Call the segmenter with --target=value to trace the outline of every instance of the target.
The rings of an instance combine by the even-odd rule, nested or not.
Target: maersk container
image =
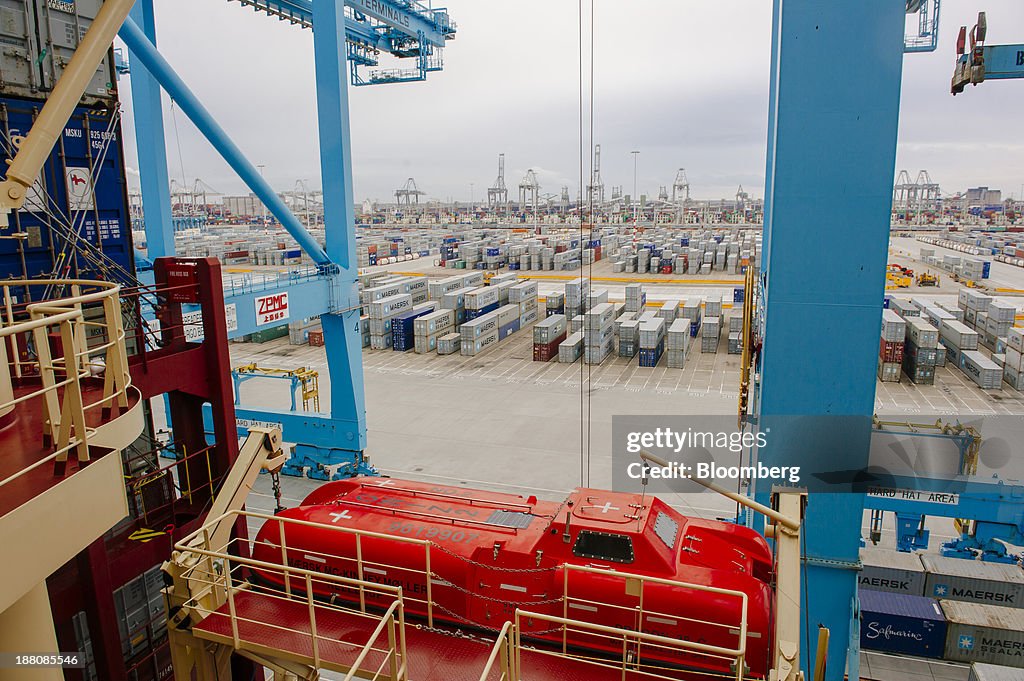
[[[890,549],[874,547],[867,547],[860,550],[862,569],[858,576],[858,588],[876,591],[884,591],[919,596],[924,595],[926,576],[919,554],[902,552]]]
[[[495,329],[487,333],[474,339],[468,339],[463,335],[460,345],[460,354],[464,356],[475,356],[496,345],[499,341],[499,331],[496,327]]]
[[[1001,564],[924,554],[920,558],[927,574],[924,595],[929,597],[1019,608],[1024,607],[1024,571],[1015,565]]]
[[[534,305],[533,307],[521,312],[519,319],[521,329],[522,328],[536,321],[539,317],[539,309]]]
[[[454,310],[446,309],[442,309],[423,316],[415,320],[414,325],[414,331],[417,336],[428,336],[454,328],[456,315]]]
[[[496,305],[499,301],[499,294],[497,289],[492,287],[479,288],[465,294],[465,307],[469,310],[482,310],[492,305]]]
[[[401,283],[393,283],[382,285],[364,289],[361,296],[361,299],[364,305],[372,305],[372,303],[386,299],[399,296],[406,292]]]
[[[978,662],[1015,667],[1024,667],[1024,609],[949,600],[941,600],[941,606],[948,625],[944,658],[951,661],[969,663]]]
[[[531,298],[536,298],[538,294],[538,286],[536,281],[520,283],[509,288],[509,303],[517,303],[525,301]]]
[[[70,267],[66,275],[89,279],[101,278],[129,284],[135,273],[135,259],[128,206],[120,122],[112,122],[108,111],[78,107],[74,111],[40,173],[40,182],[28,190],[24,207],[10,214],[10,231],[27,234],[23,239],[0,239],[0,277],[35,278],[56,272],[64,277],[63,267]],[[4,142],[0,147],[0,163],[4,169],[11,158],[10,152],[22,143],[43,105],[41,101],[0,98],[0,131]],[[95,260],[84,257],[85,243],[103,252],[110,261],[104,268],[94,264]],[[61,214],[75,223],[78,236],[52,219],[46,212]],[[6,82],[10,44],[4,44],[2,74]],[[67,247],[69,240],[75,247]]]
[[[467,339],[472,340],[482,337],[492,332],[497,332],[499,326],[497,313],[491,312],[479,317],[468,321],[461,325],[460,330],[462,337]]]
[[[413,306],[411,294],[402,294],[375,301],[370,303],[369,308],[370,317],[373,319],[384,319],[396,316],[402,312],[411,310]]]
[[[968,681],[1024,681],[1024,672],[1019,668],[1010,667],[1001,665],[976,662],[971,665]]]
[[[946,622],[938,601],[920,596],[860,589],[858,593],[860,602],[860,647],[864,649],[896,654],[938,659],[943,658],[946,639]]]
[[[976,350],[965,350],[960,353],[959,366],[963,373],[970,378],[982,389],[994,390],[1001,389],[1003,369],[993,361]]]

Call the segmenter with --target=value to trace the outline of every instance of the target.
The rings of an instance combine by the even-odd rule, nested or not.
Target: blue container
[[[392,346],[395,351],[405,352],[414,348],[414,320],[429,313],[429,310],[415,312],[409,312],[391,319]]]
[[[734,287],[733,296],[733,303],[743,303],[745,294],[745,288],[741,286],[736,286],[738,287]]]
[[[19,231],[29,234],[25,239],[0,239],[0,278],[32,278],[55,271],[54,254],[71,253],[74,262],[63,259],[59,267],[71,266],[70,272],[83,279],[111,279],[120,283],[130,283],[135,263],[128,206],[120,123],[110,126],[110,116],[84,107],[76,107],[61,136],[41,170],[47,186],[49,210],[75,219],[81,238],[101,250],[113,263],[105,273],[94,264],[96,259],[83,257],[78,239],[71,239],[75,248],[64,248],[68,241],[65,230],[53,228],[32,191],[24,209],[11,215],[9,232]],[[27,134],[44,102],[2,97],[0,103],[5,110],[6,119],[0,127],[0,167],[6,168],[10,150]],[[69,200],[68,183],[76,200]],[[105,147],[106,151],[102,164],[97,163]],[[18,249],[23,249],[24,266]]]
[[[883,309],[889,309],[890,307],[891,297],[889,294],[885,294],[883,300]]]
[[[861,609],[861,633],[860,644],[862,649],[875,650],[890,653],[937,659],[943,658],[947,625],[937,600],[925,597],[891,592],[859,590]]]
[[[991,261],[984,261],[982,271],[982,279],[986,279],[990,277],[991,265]]]
[[[645,348],[640,348],[639,353],[639,366],[651,368],[657,366],[662,356],[664,349],[664,340],[663,338],[655,349]]]
[[[483,315],[495,310],[499,307],[499,303],[495,302],[480,309],[466,309],[465,313],[466,321],[471,321]]]
[[[691,327],[690,334],[692,338],[696,338],[700,330],[701,325],[701,321],[699,318],[696,320],[691,320]]]
[[[507,265],[510,270],[518,270],[521,268],[520,267],[519,263],[515,262],[511,262]]]
[[[299,258],[301,257],[302,253],[301,249],[292,249],[286,251],[284,256],[286,259]]]
[[[520,319],[516,319],[511,322],[503,326],[499,327],[499,341],[507,338],[520,329]]]
[[[683,246],[689,246],[690,239],[686,237],[681,237],[680,240],[680,245]]]
[[[486,255],[489,256],[499,256],[500,254],[500,249],[498,248],[487,248],[486,251]]]

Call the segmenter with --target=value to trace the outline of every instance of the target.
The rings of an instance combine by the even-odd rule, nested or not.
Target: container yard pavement
[[[543,480],[544,486],[558,491],[572,488],[579,481],[581,383],[589,381],[593,486],[610,486],[611,417],[616,414],[732,414],[736,413],[739,355],[690,353],[683,369],[639,368],[637,358],[610,357],[601,365],[532,362],[532,331],[527,327],[482,355],[471,357],[364,350],[370,456],[378,467],[403,471],[427,470],[432,474],[530,487]],[[939,367],[934,386],[918,386],[908,382],[877,384],[876,407],[878,413],[952,417],[979,414],[1024,414],[1024,395],[1011,389],[983,392],[955,368]],[[262,344],[231,344],[233,366],[254,362],[267,367],[307,366],[320,371],[321,410],[330,409],[324,348],[290,345],[282,339]],[[275,408],[287,403],[287,386],[281,381],[248,382],[241,393],[243,405]]]

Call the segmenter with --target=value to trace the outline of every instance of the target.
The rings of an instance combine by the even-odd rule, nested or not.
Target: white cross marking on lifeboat
[[[387,479],[383,481],[376,484],[375,486],[389,486],[395,483],[392,479]]]
[[[330,513],[329,515],[332,519],[331,523],[336,523],[340,520],[345,519],[351,519],[348,510],[344,510],[340,512]]]
[[[594,507],[600,509],[603,514],[607,513],[611,510],[620,510],[619,507],[615,507],[611,506],[610,502],[606,502],[603,506]]]

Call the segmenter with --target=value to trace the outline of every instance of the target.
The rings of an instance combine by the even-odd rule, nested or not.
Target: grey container
[[[102,4],[102,0],[48,1],[3,0],[0,4],[0,42],[5,47],[0,54],[0,71],[3,75],[3,95],[40,99],[48,97],[67,66]],[[108,47],[102,62],[92,75],[80,100],[83,105],[109,104],[117,98],[115,73],[113,67],[112,51]]]
[[[968,663],[979,662],[1020,668],[1024,666],[1024,656],[1020,655],[1024,647],[1024,609],[947,600],[941,600],[940,604],[947,622],[947,634],[945,652],[945,660]]]
[[[439,355],[447,355],[459,352],[461,343],[461,334],[454,332],[439,337],[437,343],[437,350]]]
[[[912,317],[916,317],[920,316],[920,311],[909,299],[894,297],[890,299],[889,310],[890,311],[905,319]]]
[[[945,344],[948,348],[951,344],[959,350],[977,350],[979,342],[979,334],[962,323],[955,320],[943,320],[940,327],[940,338],[946,342]]]
[[[455,325],[456,315],[454,310],[448,309],[443,309],[425,315],[414,320],[414,334],[417,336],[427,336],[445,332],[449,329],[453,329]]]
[[[468,340],[474,340],[486,336],[492,331],[496,333],[499,327],[497,311],[493,311],[461,325],[460,330],[462,337]]]
[[[600,329],[613,324],[615,312],[615,305],[606,302],[597,305],[584,315],[584,328],[589,331]]]
[[[907,321],[905,339],[912,341],[919,348],[936,348],[938,344],[939,333],[937,329],[929,323],[923,319],[912,319]]]
[[[993,361],[976,350],[965,350],[960,353],[959,364],[961,371],[983,389],[992,390],[1001,389],[1003,369]]]
[[[460,354],[464,356],[476,356],[497,345],[499,341],[499,332],[496,327],[495,329],[475,338],[471,339],[463,335],[460,344]]]
[[[883,311],[881,338],[886,341],[895,342],[901,342],[905,339],[907,322],[896,312],[890,308]]]
[[[669,368],[674,368],[679,369],[684,368],[686,355],[685,351],[681,350],[670,349],[665,351],[664,355],[666,359],[666,366]]]
[[[742,335],[740,332],[733,332],[728,335],[728,354],[732,354],[736,355],[741,354],[743,350]]]
[[[710,296],[706,299],[705,306],[705,313],[707,317],[721,317],[723,309],[722,304],[722,298],[719,294],[715,296]]]
[[[690,319],[676,319],[669,328],[666,334],[666,350],[684,351],[688,349],[690,337]]]
[[[1020,608],[1024,599],[1024,572],[1018,566],[923,554],[921,560],[927,574],[924,596],[935,598]]]
[[[858,588],[879,591],[884,591],[919,596],[924,595],[926,579],[925,569],[919,554],[900,552],[895,550],[873,547],[868,547],[860,550],[862,569],[858,576]]]
[[[656,348],[665,335],[665,326],[664,319],[660,318],[655,319],[641,320],[639,324],[639,339],[640,347],[651,349]]]
[[[544,344],[550,343],[566,332],[567,327],[565,315],[555,314],[537,323],[534,327],[533,334],[534,342]]]
[[[574,333],[559,345],[559,350],[558,361],[561,363],[572,363],[579,359],[582,354],[584,345],[584,339],[582,331]]]
[[[968,681],[1024,681],[1024,672],[1019,668],[1011,667],[1000,665],[976,662],[971,665],[970,673],[968,677]]]
[[[719,317],[706,317],[703,322],[703,326],[701,331],[702,337],[709,338],[713,338],[717,340],[721,332],[721,325]]]

